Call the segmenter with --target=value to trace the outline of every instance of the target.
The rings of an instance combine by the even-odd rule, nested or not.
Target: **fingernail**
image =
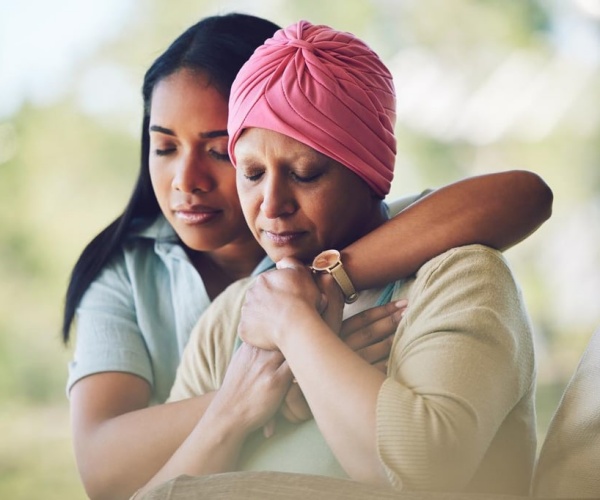
[[[401,299],[397,301],[396,300],[395,306],[398,308],[402,308],[407,306],[408,304],[408,303],[407,299]]]

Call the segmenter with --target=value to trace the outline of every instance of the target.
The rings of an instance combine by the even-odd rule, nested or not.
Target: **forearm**
[[[381,286],[414,273],[427,261],[451,248],[477,243],[501,250],[508,248],[528,236],[550,217],[552,205],[552,192],[540,177],[530,172],[522,171],[510,171],[469,178],[438,189],[410,206],[384,224],[342,251],[344,265],[358,290]]]
[[[247,435],[265,425],[275,414],[281,405],[282,399],[290,386],[292,375],[280,352],[262,350],[242,343],[232,359],[222,384],[208,407],[194,429],[161,469],[144,487],[143,491],[183,474],[196,476],[230,471],[235,468],[241,448]]]
[[[376,403],[379,389],[385,379],[385,375],[358,356],[324,324],[318,316],[307,314],[298,322],[294,321],[294,325],[279,342],[279,346],[286,358],[300,386],[324,437],[336,457],[348,475],[354,479],[367,482],[387,482],[378,457],[376,435]]]
[[[174,403],[154,406],[119,415],[88,426],[84,428],[75,429],[76,434],[75,445],[78,466],[84,485],[89,496],[94,499],[108,498],[113,499],[128,498],[157,472],[193,430],[212,398],[212,393],[203,396]],[[78,425],[75,419],[74,426]]]
[[[182,474],[193,476],[198,476],[226,472],[234,470],[246,435],[242,429],[231,422],[228,413],[213,411],[209,408],[186,439],[159,471],[139,491],[140,496],[155,487]]]

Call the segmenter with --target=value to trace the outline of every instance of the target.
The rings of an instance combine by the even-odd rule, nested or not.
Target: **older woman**
[[[273,470],[344,477],[406,489],[527,493],[535,451],[533,347],[529,323],[517,285],[500,252],[476,245],[452,249],[429,261],[411,278],[356,294],[337,251],[384,224],[388,216],[384,198],[392,181],[395,155],[394,122],[395,97],[391,74],[375,53],[353,35],[302,21],[276,33],[245,64],[232,86],[228,124],[230,157],[237,169],[237,186],[244,215],[252,233],[279,269],[233,284],[216,299],[195,328],[182,359],[170,399],[177,400],[219,390],[191,434],[148,486],[182,474],[200,475],[231,470]],[[403,297],[410,303],[394,337],[387,373],[380,372],[348,347],[338,336],[342,317]],[[290,384],[298,383],[315,418],[297,425],[277,417],[282,399]],[[269,432],[254,432],[266,426]]]

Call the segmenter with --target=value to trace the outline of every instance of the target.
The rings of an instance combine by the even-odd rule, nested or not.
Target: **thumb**
[[[283,269],[287,268],[294,269],[301,267],[303,267],[302,263],[296,259],[289,257],[285,257],[276,263],[276,268],[279,269]]]
[[[263,427],[263,434],[266,439],[270,438],[275,432],[275,426],[276,422],[274,418],[271,418]]]

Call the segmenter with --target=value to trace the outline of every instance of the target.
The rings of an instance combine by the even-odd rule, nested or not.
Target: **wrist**
[[[219,397],[221,389],[214,392],[214,397],[213,401],[204,414],[201,419],[198,426],[205,429],[210,429],[211,440],[218,444],[225,446],[232,447],[241,446],[247,437],[254,429],[246,418],[238,405],[231,404],[230,400]]]
[[[351,303],[357,300],[358,294],[343,264],[341,255],[339,251],[333,249],[329,249],[322,252],[315,257],[310,267],[313,273],[327,273],[332,276],[342,291],[346,303]]]
[[[310,342],[318,342],[319,338],[328,333],[335,336],[335,332],[331,330],[319,312],[315,308],[307,307],[296,310],[297,317],[290,321],[286,328],[280,329],[278,333],[277,346],[287,360],[288,358],[288,353],[296,347],[299,343]]]

